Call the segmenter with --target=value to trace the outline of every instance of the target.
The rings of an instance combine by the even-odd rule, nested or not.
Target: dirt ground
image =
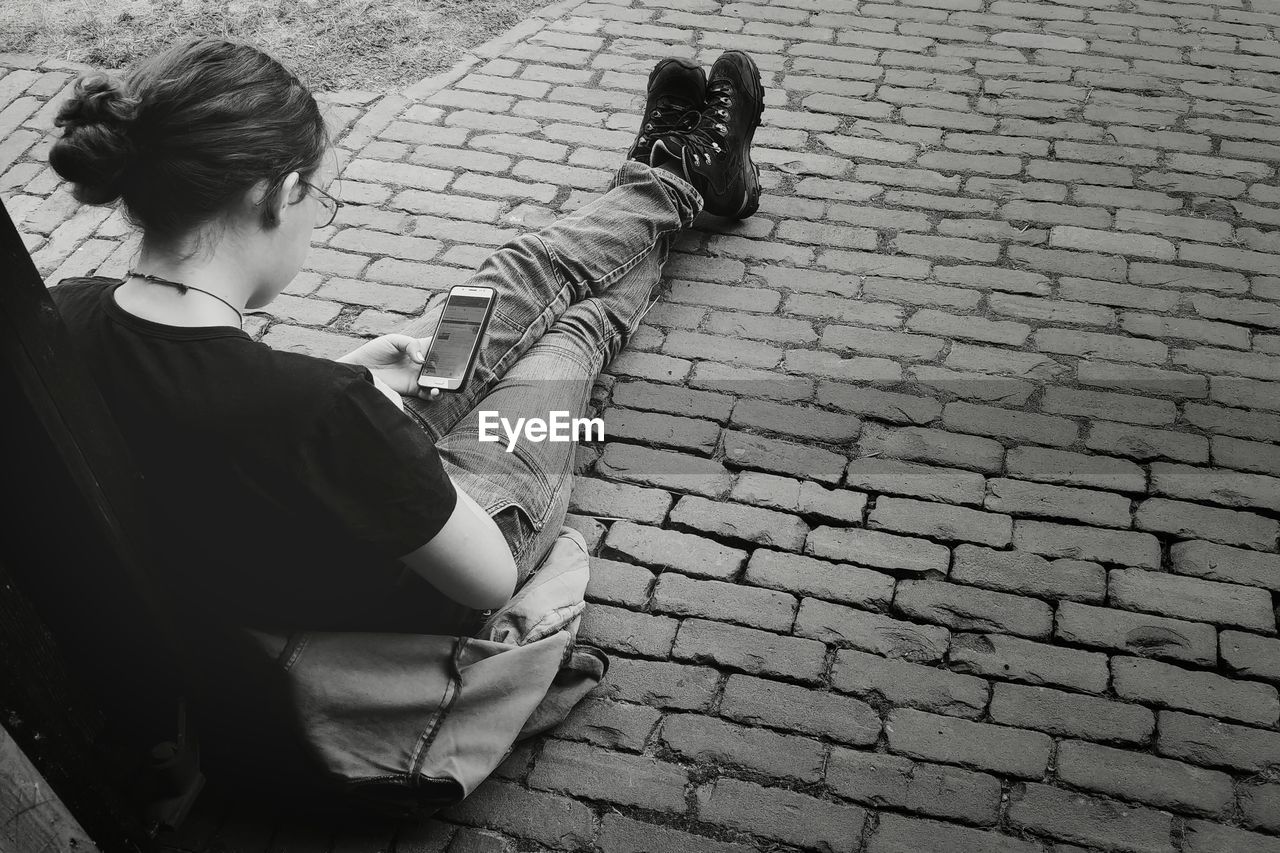
[[[216,33],[257,44],[281,60],[317,91],[354,88],[379,91],[410,83],[449,67],[465,50],[511,28],[531,10],[545,4],[540,0],[231,0],[107,0],[5,0],[0,5],[0,52],[28,52],[110,68],[124,67],[183,36],[196,33]]]

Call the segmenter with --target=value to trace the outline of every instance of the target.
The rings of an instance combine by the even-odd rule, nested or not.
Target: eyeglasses
[[[326,227],[334,221],[342,202],[324,190],[304,179],[300,179],[299,183],[315,191],[317,199],[320,204],[317,214],[316,227]]]

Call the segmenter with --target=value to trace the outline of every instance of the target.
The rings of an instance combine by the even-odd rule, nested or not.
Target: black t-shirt
[[[173,585],[212,615],[246,625],[283,628],[433,631],[431,624],[413,624],[415,602],[440,597],[397,559],[435,537],[455,507],[457,494],[428,435],[376,387],[367,368],[273,349],[232,326],[175,327],[130,315],[112,298],[120,279],[88,277],[65,280],[50,291],[76,346],[95,379],[141,472],[147,509]]]

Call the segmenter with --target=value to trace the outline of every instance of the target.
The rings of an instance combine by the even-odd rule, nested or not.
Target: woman
[[[214,38],[196,38],[142,62],[122,82],[99,74],[84,79],[57,116],[64,133],[50,151],[50,162],[83,203],[120,205],[142,234],[140,251],[124,280],[95,277],[65,280],[51,291],[142,472],[162,551],[169,556],[174,592],[205,611],[242,625],[446,633],[481,610],[498,608],[537,566],[555,538],[568,505],[573,444],[480,442],[478,411],[496,411],[508,419],[584,412],[595,377],[627,341],[655,297],[672,233],[689,226],[699,209],[741,218],[754,212],[760,186],[748,153],[763,94],[754,63],[732,51],[715,63],[709,83],[701,68],[681,60],[662,60],[651,74],[643,129],[607,194],[536,234],[524,235],[494,252],[467,283],[496,288],[498,303],[470,383],[460,394],[419,394],[416,376],[442,300],[398,333],[377,338],[336,361],[273,350],[241,330],[243,311],[267,305],[300,270],[315,226],[332,221],[340,204],[327,193],[335,164],[315,99],[291,73],[258,49]]]

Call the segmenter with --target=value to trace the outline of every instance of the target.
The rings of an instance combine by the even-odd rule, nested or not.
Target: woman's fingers
[[[411,361],[419,364],[423,362],[432,340],[432,336],[417,338],[403,333],[388,333],[380,338],[385,346],[389,348],[389,355],[396,354],[407,355]]]
[[[387,339],[392,345],[397,352],[403,353],[412,356],[416,348],[417,344],[416,339],[408,335],[394,333],[387,336]]]

